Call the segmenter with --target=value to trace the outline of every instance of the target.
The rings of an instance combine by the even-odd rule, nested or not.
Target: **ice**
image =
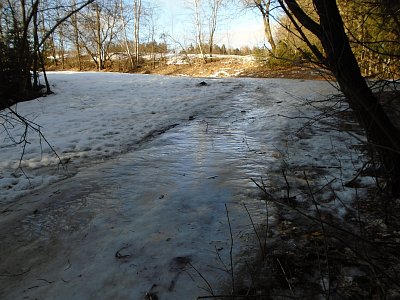
[[[0,262],[0,287],[2,299],[34,298],[47,299],[143,299],[146,293],[154,293],[161,299],[191,299],[208,294],[207,285],[199,273],[218,291],[229,278],[228,272],[223,271],[225,263],[229,268],[230,229],[235,237],[234,252],[236,261],[253,230],[242,204],[247,206],[257,223],[265,221],[264,205],[258,188],[251,182],[251,178],[269,180],[273,174],[280,174],[283,166],[298,168],[298,174],[315,166],[333,167],[320,178],[310,178],[317,187],[332,179],[342,201],[349,204],[353,192],[343,187],[341,181],[352,179],[354,166],[358,164],[356,152],[348,152],[356,140],[335,131],[326,129],[318,135],[318,128],[312,127],[302,136],[296,134],[306,121],[292,117],[312,116],[320,112],[305,106],[305,99],[314,100],[324,99],[336,89],[326,82],[274,79],[192,78],[106,73],[49,72],[55,95],[20,104],[14,109],[42,126],[42,132],[65,164],[65,170],[49,148],[35,135],[31,135],[21,163],[23,172],[18,168],[21,150],[2,132],[0,185],[2,189],[1,199],[0,254],[6,258]],[[323,209],[335,209],[340,217],[346,213],[340,200],[323,204]],[[228,226],[225,204],[228,208],[232,227]],[[21,132],[21,128],[9,128],[14,136]],[[294,175],[290,180],[305,181]],[[340,161],[343,171],[335,168]],[[200,81],[206,81],[207,86],[199,86]]]

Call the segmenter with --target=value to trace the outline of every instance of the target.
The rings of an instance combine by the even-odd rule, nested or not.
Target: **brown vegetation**
[[[202,59],[194,60],[190,63],[178,64],[168,64],[164,61],[154,63],[149,61],[143,62],[137,66],[133,73],[144,74],[150,74],[199,77],[240,77],[263,78],[283,78],[300,79],[321,80],[332,77],[325,71],[314,67],[308,64],[287,66],[285,65],[269,65],[263,62],[255,61],[246,61],[239,56],[236,58],[217,58],[209,59],[206,64]],[[110,66],[106,67],[104,71],[113,72],[128,72],[129,67],[128,62],[120,61]],[[73,67],[74,63],[66,59],[66,65],[68,68],[61,69],[61,65],[50,65],[47,70],[59,71],[68,69],[78,71],[78,69]],[[82,71],[96,71],[95,67],[91,62],[82,67]]]

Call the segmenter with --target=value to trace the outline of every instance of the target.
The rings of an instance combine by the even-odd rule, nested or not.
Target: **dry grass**
[[[304,79],[323,80],[326,76],[319,70],[306,65],[302,66],[281,67],[277,66],[272,67],[266,65],[261,62],[230,58],[215,58],[211,60],[209,59],[206,63],[202,60],[193,60],[189,63],[183,64],[168,64],[161,61],[154,64],[150,62],[144,62],[138,66],[135,70],[129,71],[127,62],[114,62],[113,66],[108,67],[103,71],[116,72],[126,72],[144,74],[154,74],[178,76],[205,77],[241,77],[264,78],[281,78]],[[78,71],[73,61],[66,61],[64,70],[70,70]],[[92,63],[86,63],[83,67],[83,71],[95,71],[96,69]],[[47,70],[63,70],[60,66],[49,65]]]

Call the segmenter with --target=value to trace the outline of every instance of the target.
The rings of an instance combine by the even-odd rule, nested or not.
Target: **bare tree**
[[[271,14],[272,6],[271,8],[272,1],[270,0],[244,0],[245,5],[250,8],[255,8],[261,13],[263,21],[264,31],[265,37],[270,45],[272,53],[275,54],[276,50],[276,44],[272,33],[271,26]]]
[[[208,41],[209,51],[210,57],[212,57],[213,51],[214,41],[214,37],[216,30],[218,22],[219,12],[224,0],[208,0],[208,2],[210,10],[210,15],[208,19],[209,21],[209,37]]]
[[[66,49],[65,51],[66,35],[66,30],[65,23],[59,25],[56,31],[55,31],[58,42],[58,55],[56,55],[60,58],[61,62],[61,68],[64,69],[65,67],[65,55]],[[56,13],[57,19],[61,19],[61,14],[60,10],[56,10]],[[58,6],[62,5],[57,0],[56,5]]]
[[[201,0],[193,0],[194,10],[195,25],[196,35],[196,43],[198,47],[200,53],[204,60],[206,61],[205,55],[204,52],[204,40],[203,29],[201,4]]]
[[[96,14],[96,36],[97,56],[97,60],[98,70],[101,71],[103,67],[103,54],[102,50],[103,50],[101,30],[102,22],[101,24],[100,12],[100,8],[98,4],[96,2],[94,6],[94,7]]]
[[[106,62],[110,60],[110,48],[117,38],[119,33],[122,31],[122,25],[120,21],[120,13],[119,2],[106,0],[101,3],[99,1],[87,9],[82,14],[83,17],[79,24],[79,33],[80,41],[87,52],[91,57],[97,68],[100,72],[105,66]]]
[[[126,51],[129,58],[131,71],[133,69],[135,64],[133,56],[131,51],[130,48],[127,30],[128,19],[125,15],[125,11],[124,9],[125,5],[123,1],[123,0],[120,1],[121,20],[123,28],[124,42]]]
[[[155,37],[157,29],[157,7],[149,7],[146,11],[146,22],[148,27],[147,44],[149,47],[150,53],[149,51],[150,60],[152,61],[153,67],[154,68],[155,67],[156,59],[156,46],[157,42]]]
[[[78,20],[77,14],[73,14],[75,15],[71,16],[71,23],[73,30],[73,36],[72,34],[73,39],[73,43],[75,47],[77,53],[78,63],[78,68],[80,72],[82,69],[82,63],[81,46],[79,41],[79,37]],[[72,0],[72,7],[75,8],[76,8],[76,0]]]
[[[142,7],[142,1],[140,0],[134,0],[133,6],[134,16],[134,35],[133,33],[134,44],[135,58],[136,66],[138,66],[140,57],[139,58],[140,52],[140,47],[139,49],[140,43],[140,27],[141,23]]]
[[[209,53],[212,58],[215,35],[219,19],[220,11],[222,7],[225,0],[207,0],[207,3],[203,0],[192,0],[187,2],[188,6],[193,12],[195,30],[196,44],[203,59],[206,60],[205,48],[208,46]],[[207,46],[205,39],[206,35],[208,37]],[[208,33],[207,30],[205,24],[209,23],[208,24]]]

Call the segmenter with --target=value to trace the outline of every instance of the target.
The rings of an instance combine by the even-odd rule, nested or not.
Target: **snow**
[[[41,126],[43,134],[59,155],[62,161],[70,158],[69,169],[80,168],[95,161],[100,161],[127,151],[153,130],[184,121],[207,104],[208,99],[213,99],[217,95],[228,91],[231,87],[211,84],[206,90],[196,86],[198,79],[183,79],[179,77],[166,77],[104,73],[83,73],[63,72],[50,74],[56,94],[39,100],[19,104],[15,110]],[[36,134],[31,134],[22,163],[23,169],[31,181],[18,171],[19,159],[23,149],[13,147],[13,141],[3,132],[3,142],[0,149],[1,167],[0,187],[6,192],[1,195],[1,201],[11,200],[29,187],[36,187],[32,180],[46,185],[56,178],[60,178],[69,175],[58,164],[58,159]],[[11,136],[17,136],[24,128],[8,128]],[[35,172],[37,170],[49,165],[53,166],[50,173]],[[43,147],[43,153],[39,153],[41,148],[40,141]]]
[[[167,64],[171,65],[175,65],[188,64],[188,60],[202,59],[204,57],[200,54],[186,54],[188,55],[180,54],[170,53],[166,55],[167,60]],[[213,54],[212,58],[223,59],[227,60],[222,63],[229,64],[236,61],[237,61],[249,63],[257,61],[253,55],[231,55]],[[148,55],[143,58],[150,59]],[[207,58],[211,58],[207,55],[206,56]]]
[[[285,169],[297,199],[306,201],[306,196],[296,188],[305,182],[304,171],[315,190],[331,182],[333,189],[327,189],[318,194],[321,210],[332,210],[340,218],[344,217],[355,192],[342,184],[352,179],[362,162],[362,156],[353,147],[362,136],[350,136],[329,126],[330,119],[304,127],[305,123],[320,113],[326,103],[306,105],[306,101],[323,100],[336,91],[334,86],[326,82],[276,79],[196,78],[130,74],[57,72],[48,74],[55,94],[36,100],[19,104],[13,109],[39,124],[44,135],[66,166],[60,165],[59,160],[39,136],[32,131],[19,168],[22,147],[15,145],[4,130],[1,134],[0,159],[0,208],[3,213],[0,233],[3,243],[0,255],[10,258],[0,263],[0,273],[20,273],[30,270],[23,278],[0,277],[0,285],[4,299],[14,299],[26,296],[44,299],[142,299],[146,293],[157,293],[159,299],[190,299],[207,294],[203,289],[207,287],[192,265],[215,287],[229,279],[229,274],[221,270],[221,260],[229,264],[230,240],[225,208],[227,204],[235,238],[234,256],[239,256],[252,230],[243,207],[244,202],[258,224],[264,221],[265,213],[259,190],[249,179],[263,177],[271,190],[280,192],[286,189],[281,170]],[[24,129],[3,123],[14,138]],[[198,85],[206,80],[207,86]]]

